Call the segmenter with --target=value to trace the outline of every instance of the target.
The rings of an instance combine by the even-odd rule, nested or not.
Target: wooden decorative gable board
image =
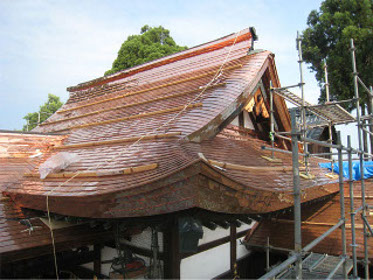
[[[269,98],[270,82],[276,87],[280,86],[274,62],[273,54],[267,52],[267,57],[260,69],[257,73],[255,77],[234,102],[230,104],[218,115],[203,127],[187,136],[189,140],[195,142],[201,142],[207,139],[211,139],[215,136],[238,116],[252,100],[258,96],[264,97],[264,102],[263,106],[268,113],[270,113],[269,102]],[[285,102],[282,97],[276,96],[274,98],[274,119],[276,128],[286,131],[290,131],[290,116]],[[269,130],[267,131],[258,125],[255,120],[251,119],[255,128],[261,132],[264,137],[268,139]],[[255,51],[250,55],[256,55],[262,51]]]

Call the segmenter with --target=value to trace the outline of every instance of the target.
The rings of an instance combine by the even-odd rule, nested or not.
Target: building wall
[[[229,270],[230,268],[230,244],[228,241],[227,243],[184,259],[181,262],[180,273],[181,279],[211,279]],[[217,228],[214,232],[204,227],[204,237],[200,240],[199,245],[201,245],[227,236],[231,233],[229,229]],[[244,238],[239,238],[237,241],[237,260],[250,252],[239,242]],[[251,225],[243,225],[237,229],[237,232],[247,230],[253,226]]]
[[[195,279],[199,278],[210,279],[230,270],[230,243],[228,242],[224,244],[203,252],[181,260],[180,271],[180,279]],[[130,241],[128,240],[122,240],[121,242],[145,249],[151,249],[151,229],[147,228],[140,234],[132,236]],[[230,235],[230,230],[221,228],[220,227],[213,231],[203,226],[204,233],[203,238],[199,240],[199,246]],[[117,256],[117,253],[115,249],[106,246],[101,250],[102,261],[111,260]],[[237,260],[250,252],[239,242],[244,238],[237,238]],[[102,274],[109,276],[110,272],[110,263],[101,265]],[[241,232],[250,229],[253,224],[251,225],[243,225],[237,229],[237,232]],[[162,253],[163,245],[163,238],[162,233],[158,233],[159,245],[160,250]],[[150,258],[143,256],[137,256],[145,260],[147,266],[150,264]],[[83,266],[92,270],[93,270],[93,263],[90,263]]]

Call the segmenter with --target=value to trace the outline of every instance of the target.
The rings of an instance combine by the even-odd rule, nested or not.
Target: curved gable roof
[[[246,29],[235,35],[231,35],[213,42],[106,77],[101,78],[70,88],[71,94],[67,103],[34,131],[41,132],[56,132],[66,134],[66,139],[62,145],[53,149],[53,153],[66,152],[77,154],[81,161],[72,164],[60,173],[52,174],[44,180],[40,180],[37,168],[22,178],[21,184],[8,186],[6,193],[29,208],[45,210],[45,197],[50,196],[50,211],[67,215],[91,217],[122,217],[151,215],[202,206],[197,188],[201,169],[201,159],[198,154],[226,125],[227,121],[241,109],[267,70],[275,87],[279,85],[273,55],[267,51],[249,52],[251,45],[251,33]],[[280,114],[283,128],[290,127],[285,102],[280,98],[275,98],[276,107]],[[236,176],[226,171],[223,175],[235,180],[241,190],[252,185],[247,183],[255,180],[255,174],[251,174],[248,181],[240,175]],[[238,145],[237,155],[249,154],[254,146]],[[280,203],[275,207],[288,207],[289,203],[277,195],[271,196]],[[282,189],[286,183],[273,177],[273,189]],[[189,140],[199,143],[193,145]]]

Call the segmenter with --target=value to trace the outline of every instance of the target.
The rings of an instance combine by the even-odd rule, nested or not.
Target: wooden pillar
[[[101,272],[101,250],[102,246],[99,244],[95,244],[94,247],[94,273],[97,278],[100,278]]]
[[[237,262],[237,230],[235,225],[231,224],[230,229],[230,268],[232,276],[234,275],[236,260]]]
[[[180,279],[180,268],[181,258],[179,244],[179,238],[178,217],[173,218],[165,229],[163,233],[164,259],[164,279]]]

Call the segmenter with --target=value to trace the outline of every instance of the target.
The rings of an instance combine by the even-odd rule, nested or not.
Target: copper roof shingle
[[[64,106],[34,131],[41,132],[60,132],[67,134],[62,147],[52,149],[52,153],[65,152],[76,153],[81,160],[68,166],[62,173],[72,174],[82,172],[108,173],[155,164],[156,168],[134,173],[109,176],[73,176],[68,178],[53,176],[41,180],[35,176],[25,176],[17,183],[8,185],[5,193],[19,203],[33,209],[46,210],[45,197],[49,196],[50,211],[65,215],[100,218],[146,216],[171,212],[196,207],[228,213],[255,213],[273,211],[291,206],[289,187],[292,180],[290,171],[271,171],[270,175],[230,170],[221,170],[201,159],[199,153],[204,154],[208,159],[248,165],[275,166],[260,157],[266,153],[259,148],[264,143],[247,134],[237,135],[230,129],[224,129],[232,118],[238,114],[264,77],[276,86],[280,86],[274,62],[274,55],[267,51],[250,52],[251,36],[249,30],[243,30],[238,35],[234,34],[183,52],[70,88],[70,98]],[[303,199],[308,200],[331,193],[338,188],[325,177],[321,176],[313,180],[303,182],[302,186],[306,191]],[[290,127],[288,112],[284,100],[275,96],[276,113],[280,116],[278,124],[286,130]],[[286,165],[290,165],[290,156],[280,156]],[[314,172],[321,175],[322,171],[314,163]],[[38,166],[29,171],[34,174],[38,172]]]

